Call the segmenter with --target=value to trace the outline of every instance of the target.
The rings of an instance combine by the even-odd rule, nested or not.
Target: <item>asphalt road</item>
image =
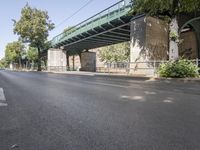
[[[56,74],[31,72],[27,73],[23,72],[18,72],[0,71],[0,86],[4,91],[6,101],[6,105],[0,105],[0,150],[8,150],[12,149],[21,150],[200,150],[200,83],[187,83],[167,81],[151,81],[140,79],[134,80],[122,78],[91,76],[66,75]]]

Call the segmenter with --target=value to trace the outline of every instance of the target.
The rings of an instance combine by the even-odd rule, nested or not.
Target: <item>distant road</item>
[[[200,83],[190,83],[158,81],[133,80],[122,78],[91,76],[65,75],[58,74],[30,72],[11,72],[2,70],[0,73],[0,88],[4,92],[0,92],[0,97],[5,97],[4,102],[0,100],[0,150],[8,150],[12,149],[17,150],[200,150]]]

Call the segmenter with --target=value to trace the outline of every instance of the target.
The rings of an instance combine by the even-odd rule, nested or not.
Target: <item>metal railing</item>
[[[126,62],[110,63],[106,63],[103,65],[97,65],[96,68],[96,72],[108,73],[112,74],[113,73],[117,74],[132,75],[138,75],[155,76],[160,65],[161,64],[169,62],[168,60],[158,60],[156,61],[149,61],[131,62]],[[79,72],[80,68],[74,67],[74,70],[73,68],[72,66],[68,67],[64,66],[48,66],[48,71],[57,72],[73,71],[75,70]],[[200,59],[194,59],[196,60],[191,60],[193,63],[200,67]]]
[[[161,64],[169,62],[168,60],[157,60],[155,61],[149,61],[131,62],[127,62],[109,63],[105,63],[104,66],[97,66],[96,70],[98,71],[96,72],[112,73],[125,74],[129,75],[130,74],[135,74],[148,75],[152,75],[152,76],[157,74],[157,71],[160,65]],[[194,59],[196,60],[191,60],[193,63],[200,67],[200,59]]]
[[[98,26],[99,26],[116,18],[118,18],[128,13],[131,8],[131,0],[122,0],[117,3],[111,6],[97,14],[89,18],[78,24],[74,26],[70,29],[65,32],[62,33],[56,36],[51,40],[51,44],[54,45],[59,42],[65,41],[65,40],[75,36],[86,31],[93,29]]]
[[[110,73],[127,74],[136,74],[155,75],[157,69],[161,63],[164,63],[168,61],[140,61],[142,62],[138,62],[118,63],[105,63],[103,67],[102,66],[100,67],[97,66],[97,71],[99,72]]]

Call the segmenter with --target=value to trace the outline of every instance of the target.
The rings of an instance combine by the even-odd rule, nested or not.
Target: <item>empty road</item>
[[[200,150],[200,83],[187,83],[171,81],[152,81],[141,79],[130,79],[100,76],[85,76],[30,72],[11,72],[2,70],[0,73],[0,150],[8,150],[12,149],[17,150]]]

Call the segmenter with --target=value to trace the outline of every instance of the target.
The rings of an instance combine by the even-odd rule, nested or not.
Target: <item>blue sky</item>
[[[10,42],[18,40],[18,36],[13,34],[13,24],[12,19],[18,20],[20,18],[20,14],[21,10],[25,5],[27,2],[33,7],[48,11],[50,18],[55,25],[57,25],[70,16],[75,12],[81,7],[86,4],[89,0],[4,0],[6,1],[1,1],[0,6],[0,58],[4,57],[4,52],[6,44]],[[88,18],[106,8],[115,3],[119,1],[120,0],[93,0],[92,2],[83,9],[77,14],[70,19],[65,22],[61,25],[56,28],[52,31],[50,33],[49,39],[50,39],[54,36],[62,32],[64,28],[70,26],[75,25],[80,22]]]

